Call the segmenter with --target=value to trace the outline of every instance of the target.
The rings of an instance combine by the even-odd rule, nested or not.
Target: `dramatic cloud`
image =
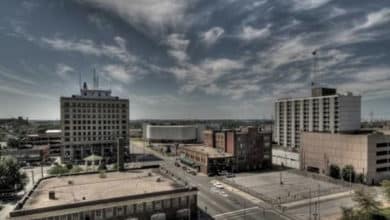
[[[187,25],[188,19],[186,16],[186,12],[192,3],[197,1],[189,0],[184,1],[180,0],[163,0],[165,1],[157,0],[134,0],[130,1],[126,0],[112,0],[108,1],[104,0],[81,0],[87,2],[92,6],[101,8],[117,14],[131,25],[146,34],[158,34],[165,33],[168,28],[183,28]]]
[[[210,45],[214,44],[217,40],[221,38],[221,37],[224,33],[224,29],[220,27],[214,27],[201,34],[201,37],[205,44],[209,46]]]
[[[113,79],[118,81],[127,83],[131,81],[132,77],[128,71],[124,66],[118,65],[107,65],[102,68],[103,72],[107,75]]]
[[[72,68],[72,67],[65,64],[57,64],[56,73],[57,75],[63,79],[67,79],[68,78],[70,73],[74,72],[74,68]]]
[[[309,10],[317,8],[322,6],[332,1],[333,0],[292,0],[294,7],[295,10]]]
[[[257,39],[265,38],[269,36],[270,34],[270,29],[271,25],[268,24],[266,27],[259,29],[257,29],[251,26],[246,26],[242,27],[241,33],[239,35],[240,38],[244,40],[249,41]]]
[[[170,56],[174,57],[179,63],[181,63],[188,60],[189,57],[188,56],[186,52],[187,48],[190,43],[190,41],[184,38],[186,37],[182,34],[170,34],[165,41],[165,43],[169,48],[167,52]]]

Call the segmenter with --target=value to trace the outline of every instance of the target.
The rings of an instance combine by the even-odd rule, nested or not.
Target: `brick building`
[[[204,137],[205,145],[233,155],[233,170],[237,172],[248,170],[255,170],[272,166],[272,132],[259,130],[257,127],[243,127],[238,129],[217,131],[208,130],[204,132]]]

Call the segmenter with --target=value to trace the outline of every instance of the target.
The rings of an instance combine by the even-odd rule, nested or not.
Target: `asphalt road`
[[[200,219],[224,219],[228,220],[232,219],[261,220],[275,220],[286,219],[282,217],[269,210],[264,211],[260,205],[252,202],[235,194],[233,194],[226,190],[219,190],[214,187],[211,181],[216,179],[199,174],[195,176],[186,172],[181,168],[174,165],[175,158],[171,157],[166,157],[148,148],[144,148],[143,143],[137,142],[132,144],[132,149],[137,152],[144,152],[153,154],[162,159],[161,166],[177,177],[188,182],[199,189],[198,198],[198,206],[200,210]]]

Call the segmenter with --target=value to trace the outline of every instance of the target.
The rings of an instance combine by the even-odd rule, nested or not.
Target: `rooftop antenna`
[[[79,85],[80,91],[82,88],[82,75],[80,71],[79,73]]]
[[[96,74],[96,70],[97,69],[93,68],[93,89],[97,89],[97,85]]]
[[[312,76],[311,74],[311,87],[313,88],[315,85],[315,79],[317,71],[317,55],[318,51],[316,50],[315,49],[312,53],[313,59]]]

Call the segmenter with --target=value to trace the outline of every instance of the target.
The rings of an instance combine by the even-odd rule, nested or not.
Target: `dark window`
[[[383,167],[381,168],[377,168],[376,171],[379,172],[384,172],[388,170],[388,168],[387,167]]]
[[[387,151],[380,151],[375,153],[377,154],[375,155],[379,156],[383,155],[387,155]]]
[[[381,148],[389,146],[390,143],[377,143],[376,146],[377,148]]]
[[[381,160],[377,160],[376,163],[376,164],[380,164],[387,163],[387,159],[379,159]]]

